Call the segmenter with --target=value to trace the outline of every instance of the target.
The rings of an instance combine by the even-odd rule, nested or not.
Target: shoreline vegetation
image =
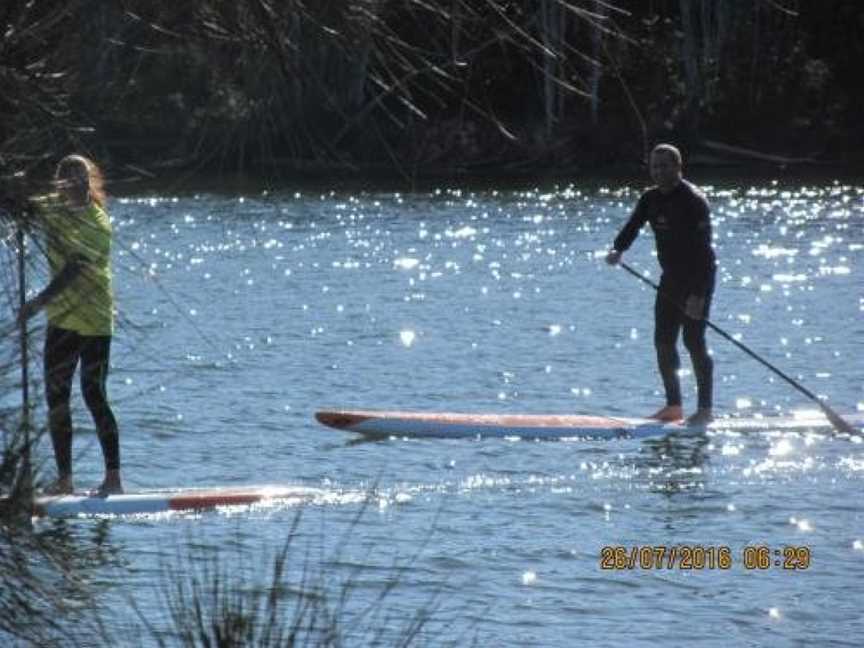
[[[686,0],[450,0],[443,2],[360,0],[318,2],[255,0],[235,2],[30,2],[9,0],[0,11],[5,30],[0,39],[0,175],[41,170],[72,149],[102,161],[114,180],[205,177],[211,174],[261,175],[272,178],[395,177],[409,182],[436,176],[517,176],[639,168],[652,144],[665,140],[683,147],[689,166],[795,168],[853,168],[864,160],[864,90],[858,82],[864,7],[852,0],[705,3]]]

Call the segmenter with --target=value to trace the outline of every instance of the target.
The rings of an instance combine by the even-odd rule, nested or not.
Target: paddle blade
[[[820,406],[826,417],[835,429],[840,433],[852,436],[857,435],[862,435],[861,431],[855,428],[838,414],[825,404],[820,402]]]

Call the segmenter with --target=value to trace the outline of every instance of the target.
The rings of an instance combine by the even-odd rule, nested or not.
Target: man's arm
[[[612,250],[607,254],[606,261],[611,265],[615,265],[619,262],[622,255],[632,244],[638,235],[641,229],[647,221],[647,211],[645,208],[645,194],[640,198],[630,217],[627,222],[622,228],[616,237],[613,242]]]
[[[691,216],[696,222],[696,237],[693,243],[692,252],[693,256],[690,263],[692,270],[690,274],[690,297],[704,301],[709,289],[708,287],[711,282],[711,276],[714,272],[714,255],[711,245],[711,209],[706,199],[701,193],[697,193],[691,209]]]
[[[700,320],[704,318],[704,308],[711,281],[711,275],[714,271],[713,264],[713,255],[711,251],[711,232],[710,207],[706,199],[700,192],[695,195],[696,200],[692,208],[692,215],[696,222],[698,240],[695,249],[701,249],[704,256],[691,275],[689,294],[685,304],[685,313],[689,318]]]

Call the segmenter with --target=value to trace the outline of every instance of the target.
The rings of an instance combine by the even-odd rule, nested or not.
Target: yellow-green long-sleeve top
[[[34,201],[45,236],[46,250],[52,278],[57,276],[69,262],[80,263],[81,271],[65,289],[47,304],[46,311],[49,325],[76,332],[88,336],[109,336],[113,334],[113,316],[114,306],[111,263],[112,228],[108,213],[94,202],[79,210],[70,209],[55,197],[44,197]]]

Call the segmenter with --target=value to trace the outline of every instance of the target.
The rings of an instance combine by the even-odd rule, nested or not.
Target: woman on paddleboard
[[[74,491],[71,460],[72,432],[70,401],[73,378],[79,363],[82,394],[96,425],[105,463],[105,478],[95,493],[104,496],[123,492],[120,470],[118,427],[107,397],[107,382],[113,326],[113,299],[111,261],[112,227],[107,213],[102,173],[95,163],[81,155],[70,155],[60,161],[54,174],[57,193],[31,200],[44,238],[51,274],[49,285],[23,306],[19,315],[19,323],[23,323],[45,308],[48,320],[44,352],[44,372],[50,431],[58,473],[56,481],[45,489],[47,494],[68,494]]]
[[[705,196],[682,176],[682,159],[678,149],[668,144],[660,144],[653,149],[650,158],[650,173],[656,185],[642,194],[632,214],[615,239],[606,259],[611,266],[618,264],[622,255],[631,245],[646,222],[650,223],[655,235],[658,259],[662,273],[655,304],[655,329],[654,340],[659,370],[665,389],[666,405],[651,417],[664,421],[675,421],[683,418],[681,389],[678,374],[680,360],[677,350],[677,339],[683,328],[683,340],[691,358],[697,384],[698,410],[686,420],[689,425],[704,425],[712,420],[713,378],[713,361],[708,352],[705,334],[708,315],[715,285],[716,259],[711,243],[710,209]]]

